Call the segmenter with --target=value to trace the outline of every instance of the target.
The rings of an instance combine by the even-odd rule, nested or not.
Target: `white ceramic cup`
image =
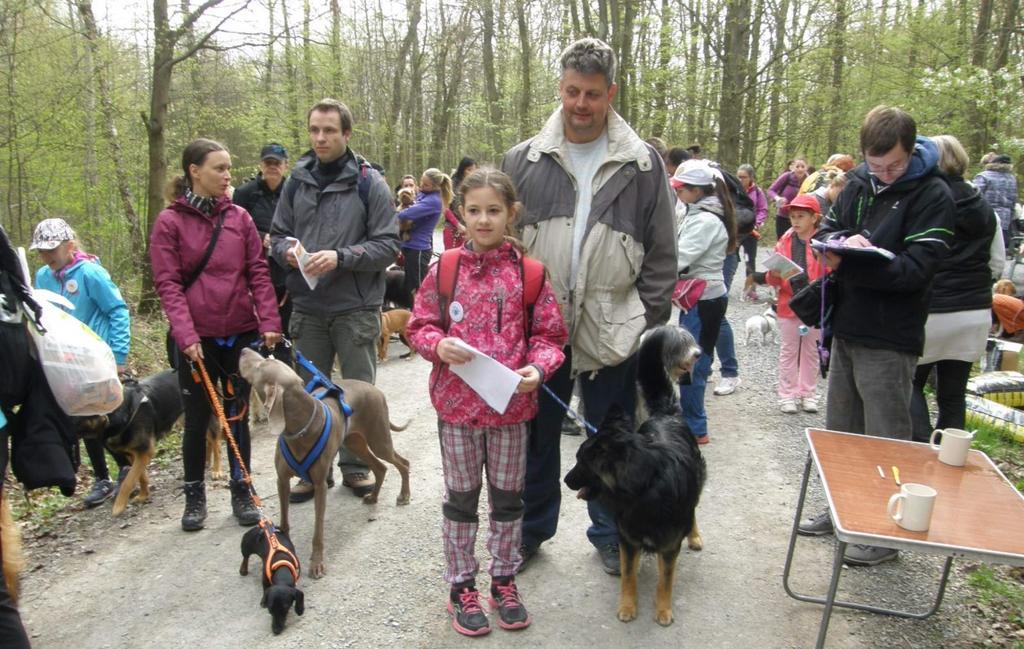
[[[932,449],[939,451],[939,461],[952,466],[964,466],[974,437],[974,433],[952,428],[948,428],[944,430],[934,430],[929,441]],[[935,440],[938,434],[942,435],[941,443],[937,444]]]
[[[906,483],[901,486],[901,491],[891,496],[887,506],[888,513],[899,526],[910,531],[924,532],[929,528],[937,491],[929,486],[915,483]]]

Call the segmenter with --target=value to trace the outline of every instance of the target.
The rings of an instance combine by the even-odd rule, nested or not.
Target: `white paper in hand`
[[[311,290],[315,289],[319,281],[319,277],[308,275],[305,268],[308,263],[311,254],[305,250],[300,241],[288,238],[295,241],[292,251],[296,259],[300,272]]]
[[[461,340],[456,339],[456,344],[461,348],[472,353],[474,358],[469,362],[459,365],[450,365],[450,369],[472,389],[492,408],[500,414],[504,414],[510,401],[521,381],[522,377],[499,362]]]

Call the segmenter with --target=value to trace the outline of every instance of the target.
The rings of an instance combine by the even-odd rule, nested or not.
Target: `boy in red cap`
[[[826,267],[810,252],[809,241],[817,230],[821,217],[819,202],[812,194],[800,194],[789,203],[790,228],[775,245],[775,252],[789,259],[803,269],[803,273],[786,279],[773,270],[766,272],[765,281],[778,289],[777,313],[780,335],[779,377],[778,392],[782,412],[795,415],[801,408],[807,412],[818,412],[817,381],[819,366],[817,343],[820,337],[820,329],[804,327],[788,304],[795,290],[790,282],[796,281],[800,287],[819,278],[826,272]]]

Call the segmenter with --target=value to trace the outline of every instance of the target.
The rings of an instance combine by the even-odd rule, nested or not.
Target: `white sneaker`
[[[799,410],[795,399],[781,399],[780,402],[780,408],[783,413],[790,414],[796,414]]]
[[[713,392],[715,395],[722,396],[734,393],[741,382],[740,377],[721,377],[718,382]]]
[[[802,407],[805,412],[812,413],[817,413],[819,410],[818,400],[817,397],[811,396],[802,398]]]

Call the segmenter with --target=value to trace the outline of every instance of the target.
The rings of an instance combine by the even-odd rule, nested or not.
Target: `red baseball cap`
[[[808,193],[797,195],[788,205],[789,212],[795,209],[808,209],[816,215],[821,215],[821,210],[820,203],[816,197]]]

